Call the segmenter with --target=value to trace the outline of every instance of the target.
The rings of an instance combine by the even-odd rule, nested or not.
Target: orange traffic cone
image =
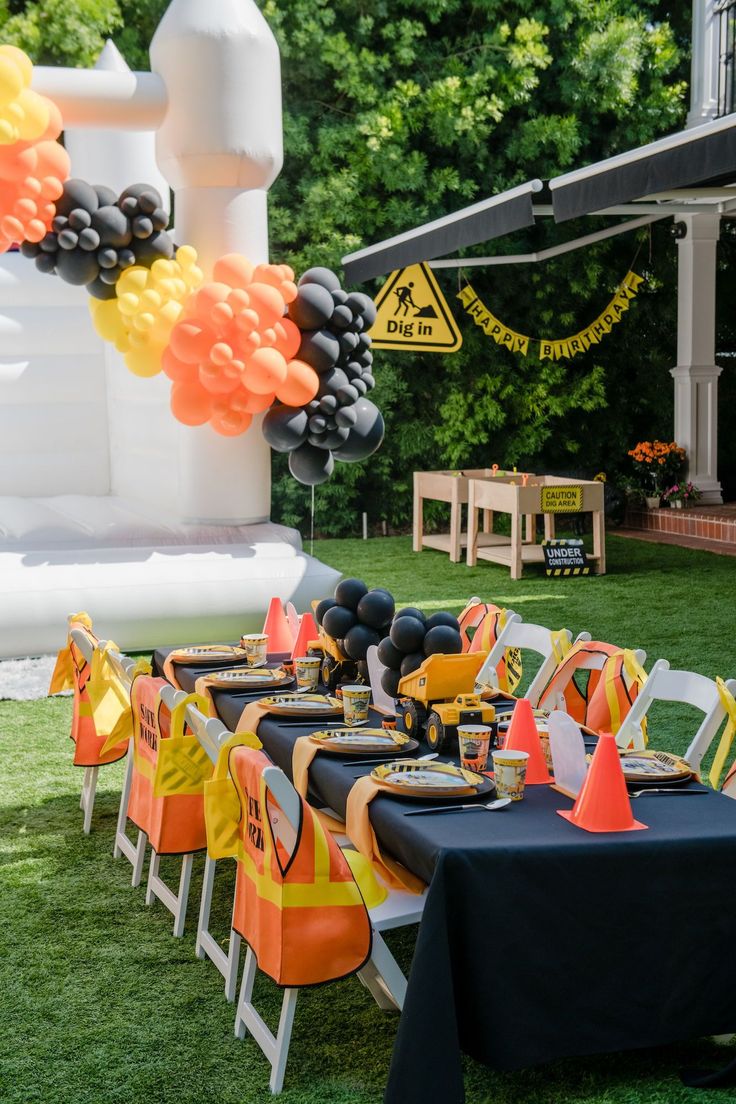
[[[262,633],[268,636],[268,653],[285,653],[290,654],[294,643],[292,633],[281,600],[277,597],[273,597],[270,602]]]
[[[312,614],[308,612],[301,615],[300,622],[299,631],[291,653],[291,658],[306,656],[309,642],[317,639],[319,634],[318,628]]]
[[[601,733],[587,775],[572,810],[568,811],[558,810],[559,815],[586,831],[599,833],[627,831],[645,829],[646,825],[634,819],[618,751],[614,736],[610,733]]]
[[[514,707],[504,749],[528,752],[529,756],[526,778],[526,785],[548,784],[554,781],[548,770],[535,720],[532,706],[529,700],[521,698],[517,701]]]

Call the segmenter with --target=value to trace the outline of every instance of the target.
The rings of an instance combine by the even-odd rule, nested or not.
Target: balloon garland
[[[55,103],[31,90],[33,63],[20,49],[4,45],[0,47],[0,253],[19,243],[22,254],[33,260],[38,270],[87,289],[94,326],[103,339],[114,343],[132,374],[146,378],[163,372],[171,381],[170,408],[175,419],[188,426],[210,425],[219,435],[236,436],[249,431],[254,415],[264,413],[263,435],[273,450],[289,453],[289,468],[295,479],[309,486],[324,482],[333,473],[335,460],[351,462],[367,458],[380,446],[384,435],[383,417],[366,395],[375,387],[369,331],[377,314],[369,296],[345,291],[333,271],[320,267],[307,270],[297,282],[289,265],[254,264],[238,253],[219,258],[209,278],[198,265],[193,246],[176,246],[168,229],[168,216],[158,191],[148,184],[134,184],[117,196],[110,188],[71,178],[69,157],[58,141],[64,125]]]

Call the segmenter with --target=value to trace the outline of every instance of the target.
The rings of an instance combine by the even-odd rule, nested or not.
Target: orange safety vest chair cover
[[[133,765],[128,816],[139,829],[146,833],[155,852],[159,854],[184,854],[205,849],[204,784],[212,776],[213,766],[194,736],[185,733],[185,708],[194,699],[199,706],[202,700],[191,694],[171,713],[161,700],[160,691],[169,684],[163,679],[142,675],[134,679],[131,691],[133,718]]]
[[[73,689],[73,712],[70,736],[75,745],[73,764],[80,767],[95,767],[119,761],[127,753],[127,741],[102,751],[108,740],[107,734],[100,734],[96,729],[88,687],[92,668],[71,638],[71,630],[81,630],[87,634],[93,647],[97,646],[98,640],[92,631],[92,621],[87,613],[79,613],[69,617],[69,634],[67,644],[58,654],[48,694],[54,694],[67,689]]]
[[[581,641],[573,646],[566,656],[558,665],[541,695],[539,703],[540,708],[555,708],[557,695],[561,693],[564,697],[566,712],[578,722],[597,732],[617,733],[646,679],[646,674],[631,651],[599,641]],[[606,659],[601,669],[585,668],[585,660],[592,655],[604,655]],[[588,671],[588,679],[583,688],[577,683],[574,676],[579,671]]]
[[[281,986],[294,988],[319,984],[345,977],[360,970],[368,961],[372,947],[372,930],[366,906],[343,853],[321,824],[314,810],[302,799],[300,828],[296,835],[264,784],[263,770],[272,764],[263,752],[239,745],[229,753],[229,770],[241,804],[233,927],[253,949],[259,968]]]
[[[462,651],[466,653],[479,651],[490,652],[506,622],[507,610],[490,603],[470,602],[459,616],[460,630],[463,645]],[[512,694],[520,682],[523,674],[521,649],[516,648],[506,648],[504,655],[497,668],[498,684],[500,690]]]

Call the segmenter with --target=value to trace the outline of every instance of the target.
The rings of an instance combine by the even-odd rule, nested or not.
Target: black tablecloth
[[[371,820],[382,847],[430,883],[386,1091],[387,1104],[413,1104],[436,1098],[446,1104],[463,1100],[461,1050],[498,1069],[518,1068],[558,1058],[661,1045],[698,1036],[736,1031],[736,802],[713,792],[701,797],[651,796],[635,800],[635,815],[649,826],[647,831],[599,835],[582,832],[555,814],[572,803],[546,786],[528,787],[524,801],[500,813],[452,813],[445,816],[404,817],[410,803],[379,795],[371,805]],[[310,769],[310,785],[323,801],[342,815],[357,772],[344,758],[319,753]],[[289,728],[266,717],[258,729],[266,752],[289,774],[294,740],[319,725]],[[235,725],[243,706],[243,695],[215,692],[216,707],[226,725]],[[178,667],[179,681],[187,690],[203,669]]]

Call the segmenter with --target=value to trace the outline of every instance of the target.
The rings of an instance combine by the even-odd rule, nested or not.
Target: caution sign
[[[429,267],[423,263],[392,272],[376,298],[377,318],[370,331],[373,347],[400,350],[420,350],[425,352],[448,353],[457,351],[462,346],[462,337],[452,314]]]
[[[590,575],[590,570],[582,540],[568,539],[542,540],[546,573],[547,577],[561,577]]]
[[[554,485],[550,486],[541,486],[540,491],[540,508],[542,512],[551,513],[581,512],[583,508],[583,487],[578,485]]]

